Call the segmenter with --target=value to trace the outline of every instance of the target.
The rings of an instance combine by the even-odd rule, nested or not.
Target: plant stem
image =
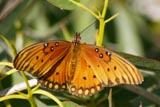
[[[98,46],[102,46],[103,38],[105,25],[104,20],[102,17],[100,20],[99,18],[99,31],[97,36],[96,37],[96,45]]]
[[[91,10],[84,5],[80,3],[75,1],[76,0],[69,0],[69,1],[78,6],[85,10],[91,14],[96,18],[98,19],[100,17],[96,14]]]
[[[30,96],[28,100],[31,105],[31,107],[37,107],[35,102],[32,96]]]
[[[36,107],[36,104],[34,100],[32,94],[33,96],[32,91],[28,82],[28,80],[26,76],[23,71],[20,71],[21,74],[24,79],[25,82],[27,86],[28,96],[28,98],[27,98],[29,102],[31,105],[31,107]]]
[[[108,5],[108,0],[105,0],[104,5],[102,12],[102,16],[101,14],[98,19],[99,21],[99,30],[98,34],[96,38],[96,45],[98,46],[102,46],[103,39],[105,26],[105,17]]]
[[[105,19],[105,24],[109,22],[115,18],[120,14],[118,13],[115,14],[106,20]]]
[[[105,0],[103,9],[102,14],[103,19],[105,17],[108,6],[108,0]]]
[[[112,88],[110,88],[109,93],[108,99],[109,105],[109,107],[112,107]]]

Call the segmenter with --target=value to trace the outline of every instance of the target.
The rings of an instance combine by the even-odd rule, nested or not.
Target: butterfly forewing
[[[49,71],[52,67],[57,62],[64,56],[68,53],[71,44],[70,42],[62,41],[48,41],[50,42],[39,43],[32,45],[26,48],[20,52],[19,52],[14,61],[14,67],[19,70],[24,70],[30,72],[34,75],[39,77],[42,76]]]
[[[58,91],[62,90],[66,90],[67,89],[67,85],[68,85],[70,81],[68,77],[69,77],[69,69],[68,71],[67,66],[68,62],[66,62],[70,59],[71,51],[67,51],[69,52],[63,56],[64,57],[55,64],[51,66],[53,67],[45,74],[39,78],[39,82],[44,86],[49,88],[50,89]]]

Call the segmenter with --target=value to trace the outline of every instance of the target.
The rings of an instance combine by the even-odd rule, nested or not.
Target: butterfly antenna
[[[82,34],[85,30],[86,32],[86,28],[87,29],[97,22],[96,20],[93,22],[81,31],[80,34]]]

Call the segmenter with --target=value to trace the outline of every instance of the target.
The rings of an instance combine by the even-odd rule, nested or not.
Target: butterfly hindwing
[[[69,92],[77,96],[90,96],[98,92],[103,89],[103,85],[99,79],[98,79],[93,70],[91,66],[85,58],[84,54],[83,53],[82,51],[81,53],[78,57],[77,60],[78,58],[78,65],[77,63],[76,67],[73,79],[72,78],[71,83],[68,90],[69,90]]]

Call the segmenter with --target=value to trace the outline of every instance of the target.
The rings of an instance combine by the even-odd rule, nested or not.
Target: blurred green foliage
[[[42,41],[46,41],[56,39],[60,39],[67,40],[71,41],[75,33],[83,31],[86,27],[93,23],[95,23],[88,28],[81,34],[82,42],[90,43],[95,45],[95,38],[97,30],[97,25],[98,25],[92,15],[71,3],[59,2],[55,2],[51,0],[19,0],[15,1],[9,0],[2,0],[0,3],[0,34],[5,36],[15,47],[18,52],[25,47],[31,44]],[[156,60],[160,60],[160,18],[158,19],[156,14],[145,14],[149,11],[151,4],[146,5],[144,9],[144,13],[140,11],[138,6],[144,5],[142,1],[146,0],[139,1],[137,6],[136,3],[138,2],[135,0],[132,1],[128,0],[109,0],[109,9],[108,7],[106,18],[116,13],[120,14],[116,19],[111,21],[112,22],[107,23],[105,30],[105,34],[103,42],[104,47],[108,47],[114,50],[128,53],[155,59]],[[141,107],[140,104],[144,107],[156,107],[160,106],[158,102],[160,102],[159,100],[154,100],[148,99],[148,96],[135,93],[130,89],[122,87],[114,87],[113,90],[113,107]],[[90,99],[75,98],[69,94],[63,93],[52,93],[55,95],[61,100],[66,107],[77,107],[85,105],[91,106],[92,103],[98,107],[108,107],[108,101],[106,95],[109,89],[105,88],[102,92]],[[159,69],[155,72],[150,69],[148,70],[142,70],[145,77],[145,81],[141,86],[147,91],[160,97],[160,79]],[[24,81],[19,73],[15,73],[9,76],[2,81],[0,81],[0,90],[14,85]],[[5,61],[12,62],[14,58],[10,49],[6,44],[3,39],[0,39],[0,61]],[[42,95],[35,95],[35,100],[38,106],[49,107],[58,105],[51,100]],[[103,0],[96,1],[96,0],[91,1],[89,0],[81,0],[81,2],[90,8],[96,10],[96,9],[101,10],[103,4]],[[29,107],[29,103],[25,100],[20,100],[14,99],[9,101],[13,107]],[[0,101],[0,107],[5,107],[5,103]],[[7,72],[7,69],[3,70]],[[4,11],[8,9],[11,10]],[[142,91],[141,93],[146,93]],[[155,10],[155,12],[159,10]]]

